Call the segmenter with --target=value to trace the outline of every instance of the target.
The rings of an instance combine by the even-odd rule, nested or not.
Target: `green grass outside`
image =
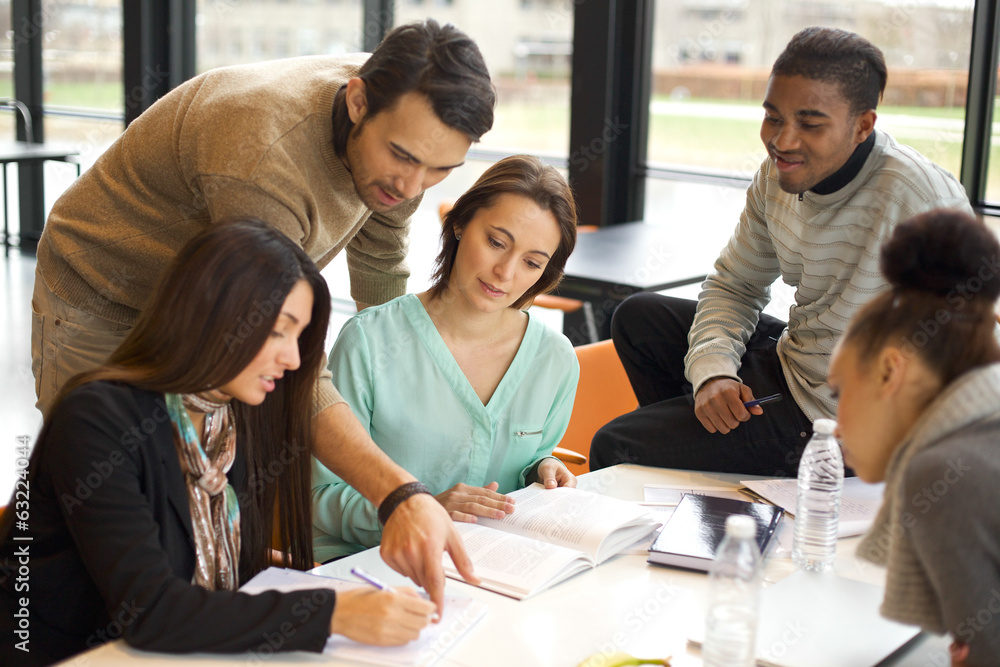
[[[697,115],[697,107],[692,106],[692,115],[650,115],[649,161],[691,165],[750,174],[765,156],[758,137],[759,120],[704,118]],[[488,149],[510,148],[558,155],[566,153],[569,122],[568,100],[549,99],[545,101],[521,101],[499,104],[496,110],[494,129],[485,136],[481,146]],[[123,90],[120,81],[77,83],[62,82],[48,86],[45,93],[47,105],[121,111]],[[918,131],[900,130],[894,133],[900,141],[909,145],[956,174],[960,169],[961,145],[959,137]],[[960,119],[964,117],[964,108],[893,107],[879,109],[882,116],[899,115],[932,119]],[[1000,140],[991,149],[991,164],[997,166],[988,172],[987,198],[1000,202]],[[759,112],[760,105],[737,100],[697,99],[684,102],[748,108]],[[0,79],[0,96],[12,96],[12,81],[8,78]],[[570,148],[570,157],[584,153],[588,146],[575,146]],[[670,101],[667,96],[657,96],[653,101]]]
[[[45,103],[57,106],[68,106],[98,110],[109,110],[121,112],[124,107],[124,93],[121,81],[106,81],[102,82],[80,82],[52,84],[48,85],[44,91]]]

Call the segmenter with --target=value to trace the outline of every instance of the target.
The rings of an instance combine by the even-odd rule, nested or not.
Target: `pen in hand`
[[[742,403],[746,408],[750,408],[782,400],[782,395],[778,393],[772,395],[749,401]]]
[[[353,567],[351,570],[351,574],[380,590],[385,591],[393,591],[388,585],[361,568],[359,567]]]
[[[391,593],[395,592],[391,587],[376,577],[360,567],[352,567],[351,574],[374,587],[382,591],[387,591]],[[435,623],[440,620],[440,615],[436,612],[431,615],[430,620]]]

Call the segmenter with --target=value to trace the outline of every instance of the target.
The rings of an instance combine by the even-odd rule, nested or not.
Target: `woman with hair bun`
[[[887,567],[886,591],[881,611],[884,616],[953,638],[952,665],[995,665],[1000,651],[1000,515],[994,510],[1000,500],[996,482],[1000,477],[1000,347],[995,336],[995,303],[1000,293],[1000,245],[992,232],[967,214],[947,209],[924,213],[899,225],[881,250],[881,268],[892,288],[871,301],[852,319],[833,356],[827,382],[839,397],[838,427],[846,461],[865,482],[886,481],[884,501],[873,526],[857,550],[860,557]]]

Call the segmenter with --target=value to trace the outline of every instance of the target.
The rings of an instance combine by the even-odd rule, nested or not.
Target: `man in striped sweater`
[[[797,33],[773,65],[765,98],[761,138],[769,155],[753,178],[739,224],[704,285],[697,302],[651,294],[634,295],[619,307],[612,322],[612,336],[641,407],[609,423],[596,434],[591,449],[592,469],[625,462],[684,469],[766,475],[794,475],[814,419],[836,415],[836,398],[825,385],[829,355],[854,311],[887,286],[878,268],[878,249],[897,223],[930,209],[946,207],[973,213],[965,191],[952,175],[873,126],[887,76],[883,53],[863,37],[841,30],[813,27]],[[770,286],[779,276],[796,291],[786,324],[761,312],[770,299]],[[763,407],[745,405],[756,398],[780,393],[783,400]]]

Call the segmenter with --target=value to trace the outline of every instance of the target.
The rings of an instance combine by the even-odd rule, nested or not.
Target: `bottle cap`
[[[753,539],[756,535],[756,523],[751,517],[744,515],[731,515],[727,517],[725,525],[726,534],[737,538],[746,539]]]
[[[813,423],[813,431],[817,434],[832,435],[836,428],[836,421],[832,419],[816,419]]]

